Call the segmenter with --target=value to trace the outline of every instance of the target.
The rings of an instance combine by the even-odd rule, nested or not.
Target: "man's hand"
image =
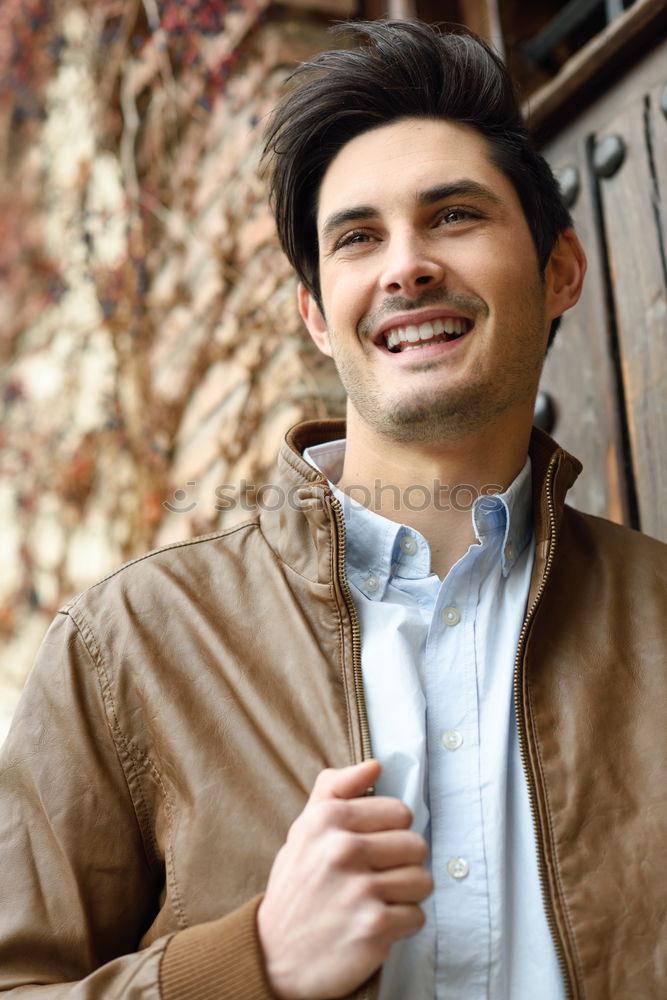
[[[428,853],[424,838],[410,831],[411,811],[396,798],[364,796],[364,792],[376,781],[382,768],[373,760],[354,766],[320,772],[304,810],[294,822],[272,868],[264,898],[258,910],[258,930],[270,983],[278,997],[293,1000],[318,1000],[345,996],[363,983],[386,960],[393,942],[418,932],[425,919],[419,905],[433,891],[431,875],[422,867]]]

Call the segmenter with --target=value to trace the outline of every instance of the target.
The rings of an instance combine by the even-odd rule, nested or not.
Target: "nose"
[[[401,293],[409,297],[414,297],[427,287],[435,287],[443,282],[445,271],[443,264],[436,256],[433,248],[415,234],[405,233],[386,243],[380,282],[383,292],[391,294]]]

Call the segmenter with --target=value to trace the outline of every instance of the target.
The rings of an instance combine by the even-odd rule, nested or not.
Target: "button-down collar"
[[[388,584],[393,576],[410,579],[424,578],[430,574],[430,548],[425,538],[417,531],[374,512],[337,487],[335,483],[342,474],[345,440],[338,440],[307,449],[303,457],[327,476],[334,493],[343,508],[347,539],[346,562],[349,580],[371,600],[382,600]],[[503,576],[507,577],[530,539],[532,530],[531,511],[531,465],[528,457],[521,471],[505,492],[478,497],[472,505],[472,521],[477,540],[483,545],[488,536],[504,530],[500,556]]]
[[[527,457],[522,470],[506,490],[502,493],[479,497],[473,505],[473,523],[476,536],[481,543],[485,534],[505,528],[501,556],[503,576],[506,578],[530,539],[532,532],[531,506],[532,502],[532,482],[530,458]]]

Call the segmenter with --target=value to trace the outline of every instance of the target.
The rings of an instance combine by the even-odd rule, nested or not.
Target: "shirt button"
[[[441,738],[442,743],[445,748],[452,751],[456,750],[463,744],[463,739],[460,733],[454,730],[450,730],[444,732]]]
[[[380,586],[379,581],[377,577],[371,574],[365,580],[365,587],[368,592],[373,593],[377,592]]]
[[[456,608],[452,606],[443,609],[442,616],[443,620],[446,625],[452,627],[458,624],[460,620],[460,614]]]
[[[417,542],[411,535],[404,535],[400,541],[400,547],[403,552],[408,555],[414,555],[417,549]]]
[[[507,562],[512,561],[515,555],[515,551],[513,546],[508,543],[504,549],[504,556]]]
[[[447,870],[450,876],[455,879],[464,879],[469,873],[469,864],[464,858],[452,858],[447,865]]]

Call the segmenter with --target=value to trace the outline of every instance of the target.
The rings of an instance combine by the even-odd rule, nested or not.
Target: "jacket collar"
[[[561,522],[566,495],[582,470],[582,466],[579,460],[559,446],[550,436],[535,426],[532,431],[529,448],[533,472],[533,511],[535,536],[538,544],[545,542],[549,536],[548,493],[551,488],[557,527]],[[549,479],[552,484],[549,488]]]
[[[332,496],[325,476],[302,458],[305,448],[345,436],[345,420],[317,420],[298,424],[288,432],[279,453],[280,484],[285,493],[286,502],[276,512],[264,512],[261,516],[262,526],[270,543],[294,570],[315,582],[329,582],[336,543],[332,530],[335,519],[332,508]],[[533,428],[529,448],[532,465],[533,485],[533,520],[536,543],[536,570],[545,564],[552,539],[552,528],[557,529],[562,517],[566,494],[581,471],[581,463],[539,428]],[[553,503],[553,523],[550,507]]]
[[[285,463],[302,476],[310,481],[325,481],[321,473],[306,462],[302,456],[306,448],[345,437],[346,431],[346,423],[344,419],[308,421],[296,425],[288,431],[280,453],[279,464]]]

